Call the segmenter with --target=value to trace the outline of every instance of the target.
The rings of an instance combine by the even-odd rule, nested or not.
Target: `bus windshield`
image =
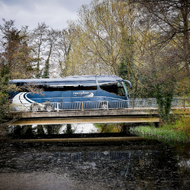
[[[125,82],[122,82],[125,92],[126,96],[130,96],[129,95],[127,88],[125,84]]]
[[[122,83],[120,82],[103,81],[98,81],[100,88],[105,91],[113,94],[121,96],[125,96],[125,91]]]

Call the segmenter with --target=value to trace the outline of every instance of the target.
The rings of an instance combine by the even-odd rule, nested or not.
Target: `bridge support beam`
[[[159,122],[159,118],[157,117],[154,118],[150,117],[139,117],[121,116],[111,116],[107,117],[82,117],[58,118],[31,118],[21,119],[16,121],[11,124],[14,125],[35,125],[33,124],[39,125],[58,124],[64,124],[83,123],[157,123]]]

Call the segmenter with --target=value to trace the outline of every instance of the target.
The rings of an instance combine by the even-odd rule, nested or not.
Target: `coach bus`
[[[9,83],[17,86],[19,90],[17,92],[13,92],[9,93],[9,101],[12,105],[12,109],[19,111],[20,110],[48,111],[60,110],[65,109],[78,109],[77,106],[81,108],[81,106],[84,107],[84,105],[89,108],[100,108],[104,109],[117,107],[116,102],[122,102],[122,106],[128,107],[126,100],[129,100],[129,96],[127,86],[131,86],[130,81],[124,80],[117,76],[113,76],[105,75],[95,76],[85,75],[83,76],[69,76],[64,78],[56,79],[17,79],[9,81]],[[41,90],[41,93],[33,92],[28,89],[34,88],[34,87]]]

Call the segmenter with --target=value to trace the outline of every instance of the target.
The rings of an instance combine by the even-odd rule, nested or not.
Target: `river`
[[[165,143],[153,140],[139,140],[116,143],[87,143],[83,144],[79,143],[72,143],[68,144],[62,143],[35,143],[21,142],[17,143],[9,142],[0,143],[0,190],[56,190],[60,189],[65,190],[82,190],[86,189],[99,190],[122,190],[129,189],[150,190],[159,189],[163,190],[190,189],[190,147],[188,144],[176,146],[171,146]]]

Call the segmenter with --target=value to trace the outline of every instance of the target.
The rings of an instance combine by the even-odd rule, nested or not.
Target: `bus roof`
[[[123,80],[123,79],[115,75],[82,75],[80,76],[69,76],[62,78],[46,79],[18,79],[10,80],[9,83],[42,83],[55,82],[74,81],[72,82],[77,81],[88,81],[95,80],[102,81],[100,80],[107,81],[119,81]]]

